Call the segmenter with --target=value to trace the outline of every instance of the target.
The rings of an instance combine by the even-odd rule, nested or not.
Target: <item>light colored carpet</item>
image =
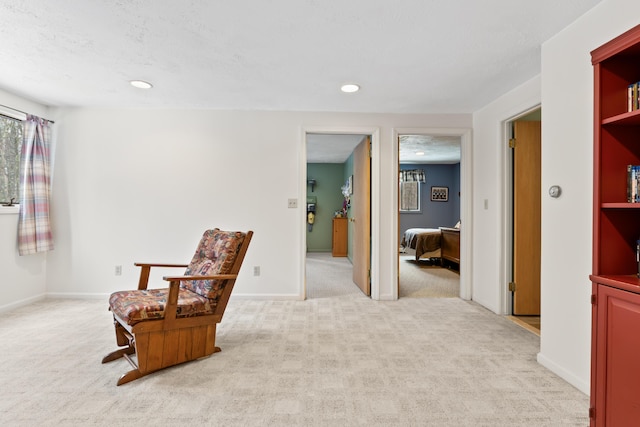
[[[431,265],[422,261],[418,263],[413,255],[401,255],[399,261],[399,298],[454,298],[459,297],[460,280],[459,273],[446,268],[442,268],[438,265]],[[359,288],[352,281],[352,263],[345,257],[332,257],[330,253],[307,253],[306,271],[307,285],[307,299],[333,297],[342,295],[361,294]]]
[[[438,265],[430,265],[424,261],[416,261],[414,256],[410,255],[401,255],[399,261],[399,297],[402,298],[410,297],[415,298],[454,298],[459,297],[460,291],[460,282],[459,273],[447,268],[443,268]]]
[[[537,363],[539,338],[502,317],[497,316],[474,303],[455,298],[406,298],[395,301],[374,301],[356,292],[345,295],[296,301],[231,299],[217,334],[221,352],[207,358],[161,371],[118,387],[115,380],[130,367],[123,359],[102,365],[100,359],[115,347],[113,327],[106,301],[82,300],[48,300],[0,314],[0,339],[4,346],[0,356],[0,425],[13,426],[478,426],[587,426],[588,397]]]
[[[345,257],[333,257],[331,253],[321,252],[311,252],[307,253],[306,264],[306,295],[308,299],[335,297],[350,295],[362,295],[362,292],[353,281],[353,270],[351,262]]]

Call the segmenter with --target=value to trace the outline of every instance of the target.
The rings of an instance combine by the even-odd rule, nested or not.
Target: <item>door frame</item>
[[[428,135],[459,136],[461,140],[460,191],[461,195],[460,206],[460,219],[461,223],[460,236],[460,299],[471,300],[473,296],[471,277],[472,277],[472,260],[471,255],[472,251],[473,221],[472,208],[473,202],[472,167],[473,163],[472,150],[472,130],[468,128],[393,128],[393,143],[392,156],[394,175],[396,180],[399,173],[399,161],[398,154],[399,146],[398,139],[400,135]],[[398,185],[392,185],[393,197],[395,204],[392,221],[395,229],[395,242],[399,242],[399,222]],[[394,250],[395,258],[392,263],[392,274],[396,281],[394,289],[394,299],[398,299],[399,281],[398,253]]]
[[[509,283],[513,277],[513,225],[514,221],[513,214],[513,156],[509,145],[509,141],[512,137],[513,133],[513,122],[534,112],[542,108],[541,102],[507,119],[502,122],[502,137],[503,169],[504,173],[503,178],[503,231],[503,241],[501,247],[502,270],[499,291],[502,313],[509,315],[513,315],[513,297],[511,291],[509,291]]]
[[[299,200],[306,204],[307,192],[307,134],[331,134],[338,135],[342,134],[371,135],[371,213],[371,258],[370,262],[371,274],[371,299],[380,300],[380,231],[380,160],[380,129],[376,127],[315,126],[314,126],[301,127],[301,137],[302,145],[300,150],[299,189]],[[300,237],[302,252],[300,269],[299,292],[302,299],[306,299],[306,249],[307,245],[306,238],[306,210],[302,208],[302,204],[298,203],[299,221],[298,229],[300,233]]]

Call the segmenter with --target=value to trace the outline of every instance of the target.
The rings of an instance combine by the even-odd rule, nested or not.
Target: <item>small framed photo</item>
[[[431,201],[436,201],[447,202],[448,200],[448,187],[431,186]]]
[[[348,194],[351,195],[353,194],[353,175],[350,175],[348,178],[347,184],[348,190]]]

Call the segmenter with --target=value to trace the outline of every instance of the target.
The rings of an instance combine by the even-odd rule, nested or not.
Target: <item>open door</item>
[[[353,251],[352,255],[353,271],[353,281],[362,291],[367,296],[371,296],[370,275],[371,255],[370,244],[371,240],[370,211],[371,204],[370,185],[370,172],[371,168],[370,155],[370,137],[368,136],[354,149],[354,159],[353,168],[354,172],[353,187],[353,195],[351,208],[352,212],[352,216],[350,220],[353,224]]]
[[[541,226],[541,121],[514,121],[513,170],[513,281],[510,285],[510,289],[513,293],[513,315],[524,315],[533,316],[540,315]]]

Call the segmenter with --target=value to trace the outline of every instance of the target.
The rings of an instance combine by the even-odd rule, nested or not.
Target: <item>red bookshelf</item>
[[[640,420],[640,282],[636,257],[636,242],[640,237],[640,203],[627,203],[627,165],[640,165],[640,110],[629,111],[627,92],[629,85],[640,81],[640,25],[591,52],[594,73],[594,167],[592,275],[592,338],[590,426],[628,425],[631,420]]]

